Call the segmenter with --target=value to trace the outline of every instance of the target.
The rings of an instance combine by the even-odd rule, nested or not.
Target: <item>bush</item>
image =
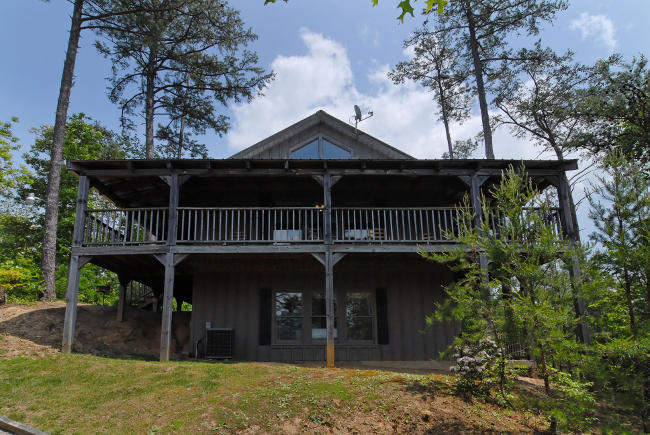
[[[457,364],[451,367],[451,371],[457,373],[458,377],[456,388],[458,393],[465,398],[469,398],[473,396],[479,396],[488,397],[492,388],[499,384],[499,350],[495,342],[488,338],[482,338],[477,341],[471,342],[466,342],[457,346],[453,355]]]
[[[38,265],[34,264],[33,259],[18,256],[14,259],[6,260],[0,264],[0,287],[6,292],[6,298],[8,303],[19,303],[34,302],[40,297],[42,290]]]

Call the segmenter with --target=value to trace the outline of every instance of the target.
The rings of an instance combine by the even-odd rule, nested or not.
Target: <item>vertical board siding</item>
[[[425,316],[431,313],[435,302],[443,297],[442,285],[452,280],[452,274],[445,267],[423,260],[416,255],[409,256],[399,255],[374,259],[368,256],[349,254],[334,267],[334,286],[338,307],[338,325],[340,338],[335,347],[335,360],[425,360],[437,358],[458,332],[458,324],[437,323],[425,333]],[[290,258],[248,257],[221,259],[216,256],[195,263],[191,341],[191,350],[195,349],[196,341],[204,336],[205,321],[210,321],[213,328],[235,328],[235,359],[257,361],[325,361],[325,345],[320,343],[309,345],[259,345],[260,299],[262,289],[286,291],[324,292],[325,283],[323,266],[307,254]],[[345,318],[345,291],[375,291],[379,288],[385,289],[387,305],[388,344],[359,345],[342,342]],[[304,300],[306,312],[311,309]],[[310,318],[305,316],[304,321],[311,322]]]

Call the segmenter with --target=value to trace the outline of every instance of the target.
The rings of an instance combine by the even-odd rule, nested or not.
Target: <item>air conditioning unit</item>
[[[213,328],[206,325],[205,344],[205,350],[204,357],[208,359],[233,359],[234,335],[234,329],[224,328]]]

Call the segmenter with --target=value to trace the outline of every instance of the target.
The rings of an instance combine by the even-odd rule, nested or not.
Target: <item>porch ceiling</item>
[[[320,198],[322,189],[312,176],[327,173],[358,178],[370,176],[377,177],[444,177],[447,181],[457,176],[486,175],[495,180],[510,166],[524,166],[540,189],[550,185],[546,177],[560,175],[565,171],[577,169],[577,161],[533,160],[523,161],[509,160],[275,160],[223,159],[219,160],[81,160],[70,161],[67,166],[74,174],[88,176],[93,187],[120,207],[163,207],[168,205],[169,189],[162,177],[175,173],[192,176],[181,188],[181,206],[204,206],[206,197],[220,203],[219,198],[227,197],[231,203],[236,194],[250,201],[253,196],[261,205],[271,200],[271,193],[290,187],[296,201],[310,204],[315,196]],[[215,182],[209,182],[206,178],[215,178]],[[456,188],[455,183],[447,187]],[[236,202],[229,205],[237,206]]]

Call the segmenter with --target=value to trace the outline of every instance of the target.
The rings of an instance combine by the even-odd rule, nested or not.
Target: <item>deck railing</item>
[[[177,244],[263,244],[322,243],[324,239],[324,207],[217,207],[213,208],[193,207],[179,207],[178,212]],[[356,208],[334,207],[332,211],[332,238],[335,243],[364,243],[368,244],[401,243],[434,244],[454,242],[459,236],[458,209],[451,207],[410,208]],[[168,209],[164,208],[140,208],[136,209],[109,209],[87,210],[83,246],[163,244],[167,242]],[[543,216],[557,234],[561,234],[559,209],[553,207]],[[495,213],[490,216],[491,232],[499,232],[505,218]],[[529,221],[532,213],[540,213],[539,209],[529,208],[524,211],[523,222]]]
[[[449,207],[439,207],[435,208],[333,208],[333,232],[335,242],[357,242],[380,243],[388,242],[397,243],[437,243],[454,241],[452,235],[458,236],[457,209]]]
[[[299,207],[281,208],[277,207],[257,208],[203,208],[183,207],[178,209],[179,234],[178,243],[279,243],[301,242],[306,243],[323,242],[323,208],[315,207]]]
[[[85,228],[82,243],[84,245],[136,245],[165,243],[167,239],[167,224],[168,208],[148,208],[126,209],[116,208],[118,209],[86,209]]]

